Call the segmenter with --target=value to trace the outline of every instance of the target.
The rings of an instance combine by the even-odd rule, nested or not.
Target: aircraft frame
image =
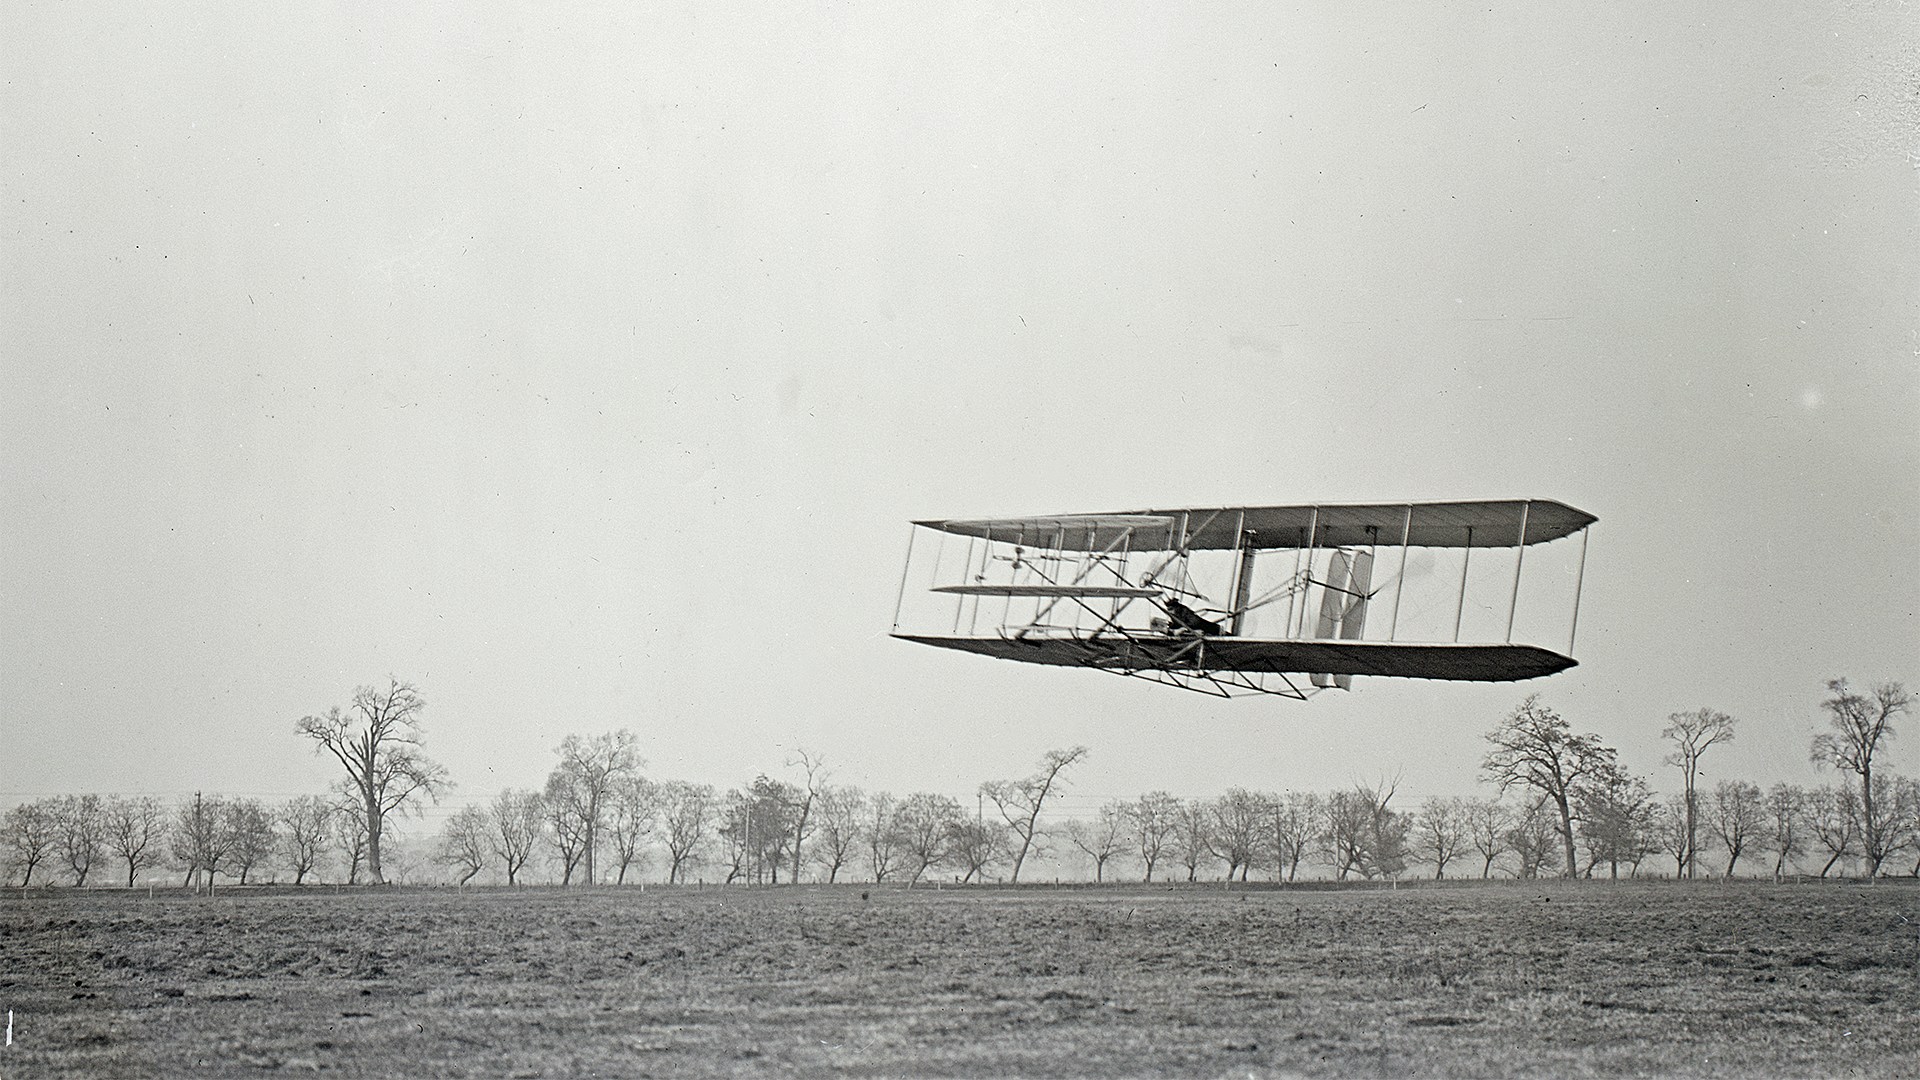
[[[914,521],[891,633],[904,640],[1029,663],[1086,667],[1224,697],[1263,694],[1303,699],[1330,686],[1347,689],[1358,675],[1465,681],[1504,681],[1541,677],[1576,665],[1572,656],[1592,515],[1553,500],[1503,500],[1237,507]],[[1514,638],[1528,548],[1578,536],[1565,653]],[[1449,637],[1402,638],[1400,630],[1403,597],[1414,552],[1459,552],[1460,568]],[[1470,599],[1475,550],[1513,550],[1501,636],[1461,640]],[[917,541],[930,532],[938,541],[922,598],[942,606],[938,626],[907,612]],[[1389,605],[1385,634],[1366,624],[1378,602]],[[1389,583],[1375,584],[1374,573],[1383,556],[1394,564]],[[965,538],[957,567],[945,556],[948,539]],[[1276,555],[1281,563],[1278,580],[1271,580]]]

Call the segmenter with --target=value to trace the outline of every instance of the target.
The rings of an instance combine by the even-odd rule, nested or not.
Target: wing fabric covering
[[[899,634],[905,640],[1023,662],[1129,671],[1175,669],[1383,676],[1456,681],[1513,681],[1546,676],[1576,665],[1572,658],[1536,646],[1512,644],[1416,644],[1367,641],[1228,638],[1158,639],[1120,635],[1083,636],[967,637]]]
[[[1177,539],[1187,549],[1240,549],[1247,534],[1255,535],[1259,549],[1306,548],[1366,548],[1390,538],[1397,543],[1404,533],[1411,547],[1512,547],[1523,538],[1530,545],[1571,535],[1598,520],[1594,515],[1549,499],[1508,500],[1366,504],[1310,504],[1236,508],[1196,508],[1010,518],[926,520],[915,523],[949,533],[1023,543],[1030,547],[1083,546],[1090,541],[1101,548],[1123,532],[1130,534],[1135,551],[1152,544],[1171,544]]]

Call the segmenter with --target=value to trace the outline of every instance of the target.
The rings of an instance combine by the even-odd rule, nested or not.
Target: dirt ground
[[[37,890],[0,895],[0,1008],[13,1011],[13,1045],[0,1049],[0,1077],[239,1076],[315,1071],[354,1076],[849,1076],[1678,1075],[1920,1075],[1920,889],[1909,885],[1516,883],[1385,889],[1166,887],[905,890],[856,886],[759,889],[310,891],[212,897]]]

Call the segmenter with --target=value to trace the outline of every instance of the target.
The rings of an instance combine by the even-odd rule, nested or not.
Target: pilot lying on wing
[[[1205,618],[1176,598],[1169,597],[1164,603],[1175,633],[1197,634],[1204,636],[1215,636],[1224,634],[1224,630],[1220,623]]]

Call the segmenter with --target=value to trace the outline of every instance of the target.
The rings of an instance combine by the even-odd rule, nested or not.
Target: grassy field
[[[246,1076],[311,1070],[346,1075],[500,1076],[927,1075],[979,1076],[1514,1075],[1920,1075],[1920,889],[1909,886],[1627,883],[1592,882],[1371,889],[1167,887],[939,891],[849,888],[288,892],[203,898],[36,890],[0,898],[0,1007],[14,1011],[14,1045],[0,1051],[0,1076]]]

